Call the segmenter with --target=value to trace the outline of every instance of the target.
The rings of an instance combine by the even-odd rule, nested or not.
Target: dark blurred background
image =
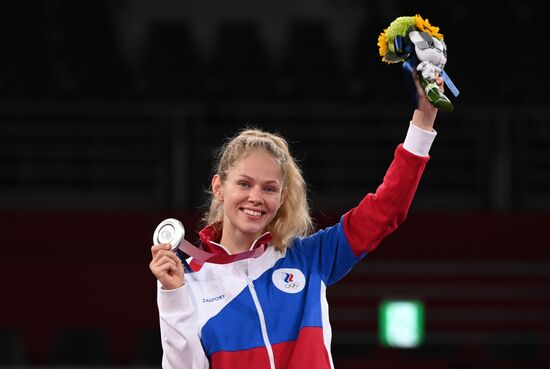
[[[548,42],[543,30],[544,14],[534,1],[503,1],[486,6],[482,1],[308,0],[253,1],[192,0],[44,1],[19,0],[0,3],[0,219],[2,227],[0,366],[161,367],[155,281],[148,269],[153,229],[165,217],[177,217],[185,223],[189,240],[194,241],[210,178],[214,151],[224,138],[249,124],[286,135],[309,183],[311,205],[318,227],[330,225],[380,183],[397,143],[403,140],[412,111],[400,65],[385,65],[378,56],[377,36],[396,16],[420,14],[441,29],[448,46],[447,72],[461,91],[452,114],[439,114],[432,156],[407,221],[328,295],[333,329],[333,351],[336,368],[544,368],[550,356],[550,267],[548,232],[550,225],[550,114],[544,51]],[[421,300],[425,307],[425,341],[415,349],[384,348],[378,341],[378,306],[390,298]]]

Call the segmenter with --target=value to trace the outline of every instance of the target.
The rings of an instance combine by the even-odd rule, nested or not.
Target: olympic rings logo
[[[285,288],[290,289],[295,289],[299,287],[300,285],[300,283],[296,282],[291,282],[293,283],[289,283],[285,284]]]
[[[301,292],[304,288],[307,283],[307,281],[302,271],[296,268],[281,268],[273,271],[272,276],[272,280],[275,287],[284,292],[290,294],[296,294]]]

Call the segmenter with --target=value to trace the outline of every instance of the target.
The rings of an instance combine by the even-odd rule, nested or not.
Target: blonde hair
[[[252,151],[264,150],[271,154],[280,165],[283,176],[283,185],[284,197],[283,202],[275,217],[268,225],[266,230],[272,234],[274,247],[281,251],[287,248],[295,236],[307,236],[313,229],[313,223],[309,211],[309,207],[307,199],[307,188],[300,169],[291,155],[286,140],[278,134],[271,133],[255,128],[246,128],[233,137],[227,140],[222,146],[218,154],[215,174],[219,176],[222,183],[227,179],[228,171],[232,168],[236,161]],[[203,221],[208,225],[222,226],[223,218],[223,204],[209,190],[210,202],[209,210],[205,214]]]

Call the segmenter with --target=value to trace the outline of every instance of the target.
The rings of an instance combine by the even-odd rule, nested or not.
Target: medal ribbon
[[[255,249],[235,254],[218,254],[207,252],[195,246],[183,238],[178,248],[178,249],[193,258],[197,263],[202,264],[206,262],[216,264],[228,264],[233,262],[250,258],[256,258],[262,255],[265,251],[267,247],[267,244],[263,243]]]

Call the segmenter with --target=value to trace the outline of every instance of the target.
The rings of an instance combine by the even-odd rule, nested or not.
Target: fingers
[[[171,246],[168,244],[161,244],[157,245],[151,246],[152,258],[151,264],[159,264],[163,259],[165,263],[167,260],[171,260],[176,264],[181,262],[179,258],[176,253],[171,251]]]
[[[181,262],[179,258],[176,253],[172,252],[169,244],[159,244],[151,247],[152,256],[153,256],[149,266],[152,272],[156,275],[168,272],[174,272],[178,269]]]
[[[176,260],[168,255],[162,255],[157,261],[153,262],[153,267],[159,270],[164,270],[168,271],[172,270],[172,271],[177,269],[178,264],[180,263],[179,259]]]
[[[162,250],[171,250],[171,245],[169,244],[158,244],[152,246],[151,249],[152,258],[154,258],[157,253]]]
[[[424,93],[424,90],[419,79],[418,73],[415,69],[412,74],[414,83],[416,90],[417,96],[421,98]]]
[[[173,289],[182,286],[184,281],[184,269],[181,261],[177,254],[171,250],[170,244],[158,244],[151,247],[152,260],[149,265],[151,271],[160,282],[164,289]]]
[[[437,76],[435,80],[436,84],[441,91],[444,92],[444,80],[441,76]]]

